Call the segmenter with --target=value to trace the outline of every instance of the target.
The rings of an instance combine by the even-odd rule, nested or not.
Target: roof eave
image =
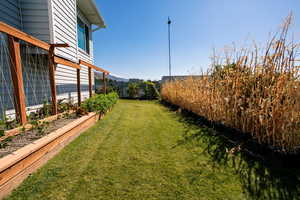
[[[105,23],[100,13],[99,9],[98,9],[94,0],[78,0],[78,6],[90,23],[99,27],[97,30],[101,28],[106,28]]]

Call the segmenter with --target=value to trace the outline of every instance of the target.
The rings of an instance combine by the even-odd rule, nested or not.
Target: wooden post
[[[82,105],[81,104],[81,90],[80,86],[81,88],[80,81],[80,69],[77,69],[77,88],[78,102],[78,106]]]
[[[13,85],[14,91],[15,103],[16,117],[17,119],[17,114],[22,125],[23,125],[27,123],[26,109],[25,96],[23,81],[22,68],[21,64],[20,45],[19,40],[9,35],[8,38],[10,50],[11,59],[11,63],[10,68]]]
[[[105,95],[107,92],[106,80],[105,75],[106,75],[103,71],[103,81],[104,87],[103,85],[104,93]]]
[[[89,88],[89,97],[92,97],[92,72],[90,66],[88,69],[88,74]]]
[[[55,115],[58,113],[57,104],[57,95],[56,88],[55,75],[55,71],[54,54],[54,47],[55,46],[51,45],[48,56],[49,60],[49,73],[50,87],[51,91],[52,105],[52,114]]]

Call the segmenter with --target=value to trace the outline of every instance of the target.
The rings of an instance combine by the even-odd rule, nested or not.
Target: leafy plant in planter
[[[12,139],[16,136],[12,136],[8,137],[4,140],[0,142],[0,149],[3,148],[7,147],[8,146],[8,142],[12,141]]]
[[[5,148],[7,145],[7,143],[5,142],[0,142],[0,149],[3,148]]]
[[[49,122],[43,121],[45,122],[36,121],[38,120],[34,120],[30,122],[33,127],[32,126],[32,130],[36,130],[38,135],[44,135],[48,128],[49,124]]]
[[[4,110],[1,114],[2,116],[0,118],[0,138],[1,136],[1,132],[4,132],[6,130],[12,129],[18,127],[20,125],[18,121],[16,120],[18,119],[11,119],[7,117],[6,112],[6,108],[4,108]],[[1,131],[2,129],[3,131]]]
[[[5,132],[4,129],[1,128],[0,131],[0,137],[1,137],[5,136]]]
[[[88,114],[87,110],[83,108],[79,107],[78,108],[77,106],[76,111],[75,113],[77,117],[81,117],[87,114]]]
[[[60,99],[57,104],[58,106],[58,112],[61,113],[72,110],[76,110],[76,106],[70,101],[66,101],[66,99]]]
[[[43,107],[42,107],[38,109],[35,112],[31,112],[28,117],[31,120],[36,120],[45,118],[51,115],[52,107],[52,105],[47,103],[46,100],[43,104]]]
[[[5,134],[5,124],[3,120],[0,120],[0,137],[4,136]]]
[[[3,120],[0,120],[0,138],[1,136],[1,132],[5,132],[3,131],[11,129],[18,127],[19,125],[18,121],[14,119],[13,120],[9,120],[6,116]]]
[[[116,103],[118,99],[118,94],[114,92],[113,93],[105,94],[101,94],[95,95],[92,97],[83,102],[81,108],[87,111],[88,112],[96,112],[102,114],[106,113],[108,110],[112,108],[115,103],[116,105]]]

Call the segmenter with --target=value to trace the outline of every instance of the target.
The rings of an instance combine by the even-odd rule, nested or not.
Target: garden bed
[[[6,151],[2,155],[13,152],[1,158],[0,159],[0,200],[7,195],[22,182],[25,178],[44,164],[55,155],[64,147],[77,137],[84,131],[96,123],[100,116],[95,113],[89,113],[89,114],[79,118],[61,119],[54,121],[52,125],[49,126],[49,131],[43,135],[37,137],[35,131],[28,131],[17,136],[12,140],[13,142],[20,141],[22,147],[17,148],[18,150],[14,151],[13,145],[7,147]],[[24,136],[26,132],[29,136]]]
[[[116,93],[96,95],[83,102],[81,107],[74,107],[66,104],[64,111],[60,114],[41,119],[41,116],[45,116],[44,114],[47,106],[35,113],[34,112],[30,122],[22,127],[4,131],[2,129],[2,134],[0,138],[0,200],[7,195],[22,182],[25,178],[44,164],[84,131],[93,125],[104,116],[104,114],[111,110],[113,106],[117,101],[118,97]]]
[[[73,112],[73,114],[66,118],[59,118],[52,121],[51,122],[47,121],[40,122],[39,125],[33,126],[35,125],[28,124],[27,127],[21,128],[16,128],[16,130],[10,131],[9,130],[7,135],[6,133],[6,138],[1,141],[0,142],[0,158],[1,158],[31,143],[60,128],[77,119],[78,118]],[[10,136],[10,132],[15,133],[11,135]],[[26,129],[23,132],[22,129]]]

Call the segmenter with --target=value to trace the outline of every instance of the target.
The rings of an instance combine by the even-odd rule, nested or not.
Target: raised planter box
[[[96,113],[91,113],[78,119],[38,140],[0,159],[0,199],[2,199],[6,196],[10,194],[11,191],[21,184],[24,179],[29,175],[35,171],[44,164],[55,155],[68,144],[81,134],[81,133],[89,128],[93,125],[98,121],[99,117]]]
[[[18,135],[19,134],[22,132],[22,129],[26,130],[24,131],[30,130],[33,126],[31,124],[27,123],[26,125],[9,130],[5,131],[4,136],[0,137],[0,142],[4,140],[9,137]],[[50,116],[44,119],[38,121],[43,122],[51,122],[58,119],[58,118],[62,116],[68,112],[69,112],[69,114],[71,114],[75,112],[73,111],[67,111],[67,112],[61,113],[56,115]]]

